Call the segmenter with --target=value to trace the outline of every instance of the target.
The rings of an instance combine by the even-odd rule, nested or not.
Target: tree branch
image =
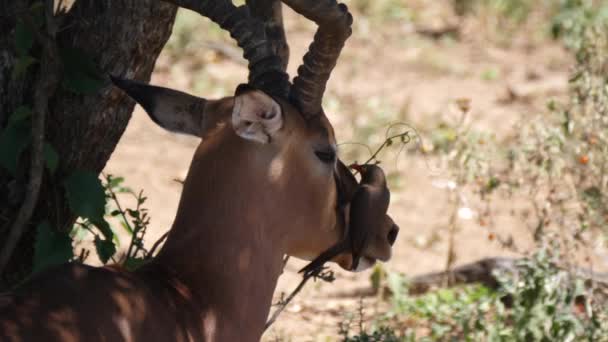
[[[166,239],[168,237],[169,231],[167,231],[155,242],[149,251],[146,256],[146,259],[152,259],[154,256],[157,250],[160,246]]]
[[[34,104],[31,128],[32,138],[30,162],[30,179],[24,200],[10,229],[9,234],[0,254],[0,274],[2,274],[16,246],[26,229],[27,225],[31,218],[37,203],[41,187],[44,169],[44,159],[43,155],[45,136],[45,121],[49,100],[55,92],[59,83],[59,71],[60,65],[57,45],[55,39],[56,30],[53,21],[53,1],[47,0],[46,13],[46,32],[40,32],[36,27],[32,18],[29,13],[23,15],[25,22],[35,34],[35,38],[42,47],[42,54],[39,75],[35,89]]]
[[[264,329],[267,330],[276,320],[288,305],[303,288],[309,279],[313,278],[317,279],[317,278],[327,282],[331,282],[335,279],[333,271],[329,270],[329,271],[322,267],[310,273],[305,274],[300,282],[294,290],[290,293],[288,297],[279,301],[276,305],[278,306],[266,323]]]

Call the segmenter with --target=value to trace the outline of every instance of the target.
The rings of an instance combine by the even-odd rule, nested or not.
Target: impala
[[[43,272],[13,292],[0,298],[0,341],[256,341],[260,339],[278,277],[282,273],[282,256],[289,255],[310,260],[345,238],[347,233],[349,202],[343,186],[349,176],[337,159],[334,132],[321,107],[321,100],[327,81],[345,41],[351,33],[352,18],[345,6],[330,0],[286,0],[282,1],[320,26],[292,85],[285,73],[280,54],[267,37],[263,21],[251,15],[246,5],[235,7],[229,0],[172,0],[175,4],[194,10],[216,22],[236,40],[249,62],[249,83],[238,87],[234,96],[216,100],[207,100],[172,90],[113,77],[114,84],[140,104],[157,124],[172,131],[194,135],[203,138],[193,157],[183,189],[177,214],[164,247],[152,261],[131,273],[114,266],[97,268],[73,263],[60,266]],[[358,270],[368,267],[377,260],[388,260],[398,229],[389,216],[385,214],[369,227],[369,240],[362,252]],[[343,268],[352,270],[352,255],[346,251],[333,259]]]

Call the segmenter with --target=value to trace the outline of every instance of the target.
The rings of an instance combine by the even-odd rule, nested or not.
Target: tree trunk
[[[66,174],[74,170],[86,170],[99,173],[104,167],[124,131],[132,113],[134,103],[108,83],[99,91],[89,95],[79,95],[61,87],[50,100],[46,125],[46,140],[58,151],[60,164],[54,177],[46,173],[35,212],[0,281],[0,288],[14,283],[31,271],[33,254],[34,228],[40,220],[46,219],[58,229],[69,229],[75,218],[70,212],[58,181]],[[76,0],[61,25],[58,36],[59,46],[78,48],[105,73],[132,79],[148,81],[158,56],[170,35],[176,12],[176,7],[158,0]],[[12,75],[17,59],[15,40],[16,19],[22,11],[34,2],[30,0],[0,0],[0,128],[5,128],[9,116],[19,106],[32,103],[34,80],[39,76],[38,66],[31,66],[26,74],[15,79]],[[26,171],[19,172],[18,179],[13,179],[0,169],[0,247],[5,241],[8,229],[23,198],[28,175]],[[27,155],[21,159],[27,161]]]

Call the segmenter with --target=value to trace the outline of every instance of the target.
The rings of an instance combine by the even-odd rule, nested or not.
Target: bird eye
[[[318,159],[325,163],[334,163],[336,159],[336,153],[332,150],[325,150],[321,151],[315,151],[315,155],[316,155]]]

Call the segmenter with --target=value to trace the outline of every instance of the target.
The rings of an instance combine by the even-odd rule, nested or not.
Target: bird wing
[[[347,204],[351,201],[359,186],[357,180],[346,165],[344,165],[342,161],[338,160],[336,167],[336,184],[338,192],[338,205],[343,206]]]
[[[351,204],[350,213],[350,225],[348,234],[350,239],[353,256],[354,268],[358,264],[358,260],[368,243],[374,229],[382,222],[387,211],[390,200],[390,193],[387,188],[382,188],[367,184],[363,184],[359,189],[355,195]]]
[[[348,249],[349,244],[347,240],[343,240],[338,243],[322,253],[298,272],[302,273],[306,276],[310,275],[315,271],[322,267],[325,263],[331,260]]]

